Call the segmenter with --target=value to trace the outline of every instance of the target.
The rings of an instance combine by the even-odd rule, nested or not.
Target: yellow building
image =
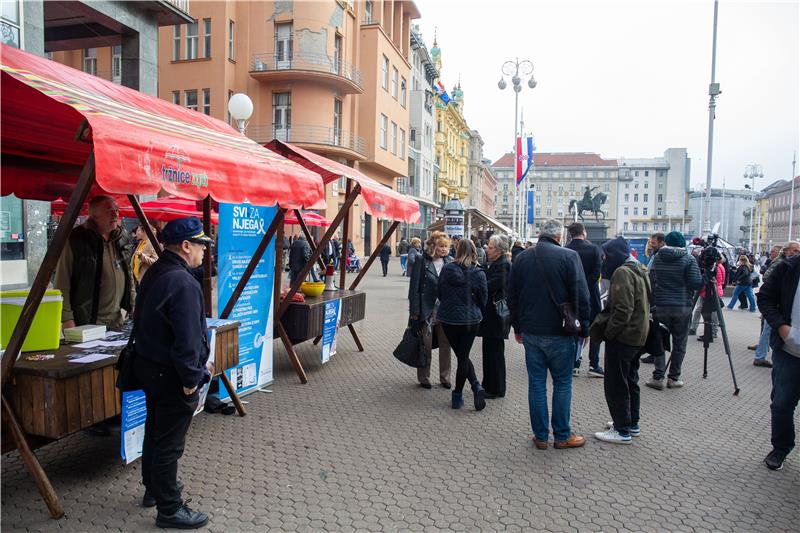
[[[463,201],[468,193],[468,177],[469,173],[468,154],[470,131],[463,113],[463,92],[459,83],[453,90],[448,103],[440,96],[436,102],[436,120],[435,157],[436,163],[439,168],[438,191],[438,199],[441,206],[449,199],[456,198]],[[434,38],[431,56],[437,69],[441,72],[441,52]]]

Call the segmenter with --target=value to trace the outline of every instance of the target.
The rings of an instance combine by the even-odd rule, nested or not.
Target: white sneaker
[[[641,433],[641,430],[639,425],[635,425],[637,426],[632,426],[629,430],[631,437],[640,437]],[[606,425],[607,430],[608,429],[614,429],[614,425],[613,421],[608,421]]]
[[[573,368],[573,376],[575,377],[579,377],[580,375],[580,369],[578,368]]]
[[[607,431],[601,432],[596,432],[594,435],[596,439],[606,442],[618,444],[631,444],[633,438],[629,435],[625,436],[620,435],[615,429],[608,429]]]

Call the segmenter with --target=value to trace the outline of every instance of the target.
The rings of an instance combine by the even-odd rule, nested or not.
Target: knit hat
[[[673,231],[665,236],[665,244],[672,247],[685,248],[686,246],[686,242],[684,237],[682,233],[677,231]]]
[[[631,251],[630,244],[621,236],[608,241],[602,246],[605,258],[602,270],[602,275],[604,279],[610,280],[613,272],[625,262],[630,255]]]

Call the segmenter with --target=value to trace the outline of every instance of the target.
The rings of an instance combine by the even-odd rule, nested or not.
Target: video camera
[[[721,259],[722,255],[717,247],[719,239],[719,235],[711,233],[705,240],[699,236],[693,239],[692,244],[702,248],[699,258],[699,266],[704,278],[714,280],[716,273],[716,268],[719,260]]]

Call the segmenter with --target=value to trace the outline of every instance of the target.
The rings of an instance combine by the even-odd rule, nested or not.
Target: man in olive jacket
[[[630,246],[624,238],[619,237],[603,245],[606,258],[603,275],[611,280],[607,305],[592,327],[593,338],[606,340],[604,386],[605,396],[614,425],[605,431],[595,433],[595,437],[602,441],[619,444],[630,444],[633,436],[639,436],[639,417],[640,393],[638,384],[639,352],[646,341],[649,329],[649,300],[650,285],[646,269],[630,255]]]

